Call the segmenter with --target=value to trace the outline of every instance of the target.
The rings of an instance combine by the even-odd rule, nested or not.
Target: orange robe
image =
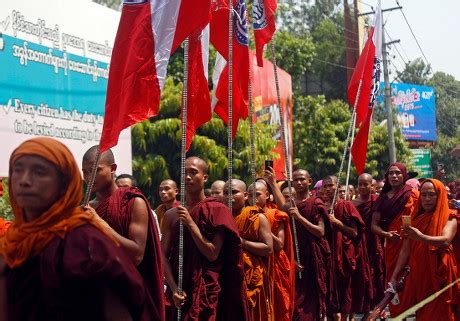
[[[11,222],[9,221],[7,221],[0,217],[0,237],[4,235],[6,232],[8,228],[11,224]]]
[[[249,321],[275,321],[273,310],[273,257],[263,257],[253,254],[248,251],[243,249],[243,257],[248,309],[249,311]],[[260,220],[259,215],[264,213],[259,207],[245,207],[239,215],[234,218],[241,237],[249,241],[259,242],[259,234]]]
[[[294,306],[295,280],[295,266],[293,245],[292,236],[290,228],[289,216],[284,212],[280,211],[277,209],[268,209],[265,214],[269,221],[271,226],[271,230],[274,235],[277,235],[280,223],[284,223],[284,231],[285,237],[284,244],[284,248],[279,251],[274,251],[274,263],[273,267],[274,271],[274,317],[276,321],[290,321],[292,318]]]

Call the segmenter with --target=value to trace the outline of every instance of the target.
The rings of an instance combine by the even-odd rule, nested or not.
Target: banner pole
[[[228,180],[230,183],[228,190],[228,207],[231,213],[232,211],[232,197],[233,199],[232,190],[233,164],[233,94],[232,90],[233,84],[233,5],[232,1],[228,1],[229,8],[228,43],[228,62],[227,60],[228,68],[228,116],[227,131],[228,153]]]

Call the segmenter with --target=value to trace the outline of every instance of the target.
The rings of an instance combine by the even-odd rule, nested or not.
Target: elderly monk
[[[247,320],[244,285],[244,272],[242,258],[242,246],[236,225],[230,212],[226,206],[211,197],[206,198],[204,194],[204,185],[208,177],[207,172],[208,168],[205,161],[197,157],[190,157],[185,160],[185,206],[180,206],[169,210],[165,215],[165,232],[162,239],[162,247],[166,257],[165,264],[166,280],[169,287],[167,294],[170,306],[173,302],[176,307],[181,307],[183,320],[204,320],[243,321]],[[177,284],[179,244],[179,222],[183,223],[184,230],[183,293],[179,292]],[[177,320],[174,307],[168,307],[168,320]]]
[[[378,236],[385,238],[385,249],[384,247],[386,277],[387,283],[393,274],[402,244],[400,233],[402,222],[401,215],[411,215],[414,209],[420,193],[405,183],[409,178],[405,164],[396,162],[390,165],[385,175],[385,183],[376,201],[371,226],[372,232]],[[410,307],[404,300],[404,293],[399,296],[400,303],[397,305],[389,304],[391,315],[398,315]]]
[[[358,312],[362,312],[366,310],[364,304],[372,294],[372,284],[370,280],[370,269],[368,260],[364,234],[365,224],[356,208],[350,201],[344,200],[337,200],[333,207],[332,201],[337,187],[337,177],[333,176],[329,176],[323,179],[322,195],[327,207],[334,211],[326,216],[329,221],[331,227],[326,234],[328,240],[332,247],[334,272],[337,284],[337,293],[339,300],[339,305],[337,311],[331,310],[338,318],[338,311],[341,315],[341,319],[346,320],[348,314]]]
[[[373,233],[372,234],[371,227],[373,209],[377,196],[373,192],[373,179],[371,175],[367,173],[363,173],[358,178],[358,190],[359,196],[353,202],[365,223],[366,224],[365,231],[367,252],[369,259],[373,292],[372,300],[369,302],[364,302],[364,306],[367,308],[364,312],[373,307],[383,299],[385,288],[385,268],[383,247],[382,239]]]
[[[158,230],[151,214],[151,210],[148,202],[144,195],[135,187],[127,187],[119,188],[115,182],[114,176],[117,166],[112,152],[110,149],[102,153],[98,164],[92,192],[96,194],[90,205],[101,218],[109,224],[112,235],[131,258],[133,262],[137,267],[144,280],[150,295],[155,303],[154,310],[150,312],[159,320],[164,320],[164,305],[162,256]],[[96,157],[98,146],[93,146],[83,155],[82,166],[84,179],[88,183]]]
[[[274,251],[273,256],[273,271],[274,293],[273,297],[274,307],[274,319],[278,321],[291,321],[293,313],[294,303],[295,271],[294,253],[291,230],[290,231],[289,217],[286,213],[277,209],[275,204],[269,204],[271,191],[262,181],[258,180],[248,188],[249,202],[252,205],[256,205],[262,209],[270,224],[273,241],[273,247]],[[255,193],[255,199],[252,198]]]
[[[11,155],[9,167],[10,191],[10,199],[15,219],[4,237],[0,238],[0,320],[76,320],[139,320],[147,299],[147,293],[141,277],[128,256],[117,245],[105,222],[80,206],[82,199],[82,182],[78,167],[70,151],[61,142],[48,138],[35,138],[22,143]],[[149,320],[156,320],[153,315],[149,315]]]
[[[411,225],[403,225],[403,232],[405,237],[399,256],[397,264],[391,277],[391,282],[394,284],[403,268],[408,264],[412,269],[403,292],[408,304],[412,306],[457,280],[458,276],[456,262],[451,243],[456,233],[457,228],[456,215],[449,209],[447,193],[442,182],[435,179],[428,179],[423,182],[420,191],[420,198],[417,203],[412,218]],[[440,320],[455,320],[455,310],[459,300],[457,283],[438,297],[417,310],[416,315],[417,321]]]
[[[181,203],[176,199],[178,192],[178,190],[176,182],[170,179],[166,179],[161,182],[159,188],[159,195],[162,203],[157,207],[154,211],[157,216],[161,232],[163,234],[165,229],[164,224],[164,218],[165,214],[169,209],[178,207]]]
[[[302,274],[300,279],[298,273],[296,277],[294,313],[293,321],[316,321],[323,320],[326,315],[326,308],[333,304],[337,304],[338,298],[333,298],[332,287],[332,261],[331,250],[328,242],[325,237],[325,224],[324,220],[327,214],[327,210],[323,201],[318,196],[313,196],[288,209],[289,213],[294,216],[297,222],[297,233],[300,258],[299,267]]]
[[[243,248],[243,255],[247,303],[250,321],[275,321],[273,310],[273,279],[270,279],[270,274],[273,269],[273,262],[272,258],[273,248],[273,239],[270,228],[270,223],[259,207],[245,207],[245,203],[247,199],[246,184],[239,180],[234,179],[230,182],[227,182],[224,187],[224,195],[228,201],[229,190],[231,189],[232,193],[232,213],[236,222],[241,237]]]

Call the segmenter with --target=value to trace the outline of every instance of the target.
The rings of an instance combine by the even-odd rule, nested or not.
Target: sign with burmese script
[[[85,151],[99,142],[104,117],[105,101],[111,52],[119,20],[119,13],[88,0],[48,0],[32,2],[25,0],[3,2],[0,17],[0,140],[2,144],[2,151],[0,155],[0,176],[7,176],[9,154],[22,142],[33,137],[44,136],[59,140],[69,147],[79,164]],[[131,173],[131,138],[129,129],[121,134],[119,144],[114,150],[119,173]]]

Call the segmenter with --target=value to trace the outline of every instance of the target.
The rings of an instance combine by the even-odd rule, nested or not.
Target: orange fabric
[[[2,218],[0,218],[0,237],[4,235],[4,233],[5,235],[8,228],[11,224],[11,222],[9,221],[7,221]]]
[[[60,199],[38,218],[30,222],[26,221],[23,211],[18,205],[14,197],[13,185],[10,181],[10,200],[15,218],[4,237],[0,238],[0,252],[4,257],[7,264],[12,268],[21,265],[28,259],[40,253],[54,237],[64,238],[66,234],[77,227],[88,223],[95,226],[110,236],[106,228],[95,219],[93,215],[81,209],[79,205],[82,200],[82,181],[79,169],[73,155],[67,147],[55,139],[41,137],[26,141],[13,151],[9,164],[9,175],[11,181],[11,172],[13,164],[21,157],[28,155],[39,156],[55,164],[68,183],[66,190]]]
[[[277,235],[280,223],[284,223],[284,231],[285,237],[284,244],[284,248],[278,252],[274,251],[274,301],[274,317],[276,321],[290,321],[292,318],[294,306],[295,280],[295,266],[293,245],[292,236],[290,228],[289,216],[284,212],[274,209],[268,209],[265,213],[271,225],[271,230],[273,234]]]
[[[457,279],[457,266],[453,251],[452,244],[445,248],[440,248],[429,245],[423,242],[410,240],[410,254],[409,265],[411,269],[405,294],[406,299],[412,306],[451,283]],[[412,225],[426,235],[435,236],[441,236],[445,226],[449,219],[456,219],[455,214],[448,207],[448,202],[447,193],[444,186],[440,181],[433,179],[427,179],[424,184],[428,181],[434,185],[438,193],[437,203],[433,213],[425,213],[421,207],[421,201],[417,202],[416,209],[414,213]],[[458,286],[453,286],[440,296],[417,311],[416,316],[417,321],[440,320],[454,320],[454,316],[455,306],[458,301]]]
[[[272,257],[268,258],[255,255],[244,249],[243,250],[243,257],[246,287],[247,299],[249,314],[249,321],[274,321],[273,304],[273,276],[271,279],[269,274],[273,269],[273,262]],[[245,207],[239,215],[234,218],[241,237],[249,241],[258,242],[259,240],[260,214],[264,214],[260,208],[256,207]]]
[[[385,244],[385,260],[386,276],[387,282],[389,282],[396,266],[403,241],[389,241],[387,240]],[[404,208],[394,220],[390,224],[387,231],[398,231],[400,234],[402,223],[401,215],[410,215],[412,216],[415,210],[416,204],[419,198],[419,192],[413,188],[412,194]],[[404,292],[399,294],[400,304],[397,305],[389,304],[390,314],[394,316],[400,314],[410,307],[406,302]]]

